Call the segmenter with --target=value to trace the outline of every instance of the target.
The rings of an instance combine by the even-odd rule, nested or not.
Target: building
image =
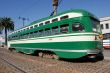
[[[103,37],[103,44],[104,48],[110,48],[110,17],[102,17],[104,18],[100,18],[100,23],[102,31]]]
[[[0,35],[0,45],[3,45],[5,41],[3,37],[3,36]]]

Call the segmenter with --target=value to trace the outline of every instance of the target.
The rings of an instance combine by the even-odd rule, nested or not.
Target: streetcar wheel
[[[103,53],[99,53],[96,58],[99,60],[103,60],[104,58],[104,57]]]
[[[12,52],[16,52],[15,48],[14,50],[13,48]]]
[[[57,60],[59,59],[59,56],[55,55],[53,55],[53,58]]]
[[[43,57],[43,53],[41,52],[38,53],[39,57]]]
[[[89,61],[92,62],[97,62],[97,59],[95,58],[90,58]]]

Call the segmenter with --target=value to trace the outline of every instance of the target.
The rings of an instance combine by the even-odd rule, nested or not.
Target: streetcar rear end
[[[103,40],[102,42],[103,37],[102,32],[100,26],[100,21],[95,17],[90,17],[90,20],[92,24],[92,29],[94,34],[95,33],[94,37],[94,41],[95,45],[94,49],[87,52],[88,53],[88,57],[91,58],[98,58],[103,59],[104,58],[103,53]]]

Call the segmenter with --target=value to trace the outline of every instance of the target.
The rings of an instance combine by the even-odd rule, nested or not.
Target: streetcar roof
[[[82,13],[84,17],[85,16],[91,16],[97,19],[98,19],[98,18],[89,12],[81,9],[77,9],[73,10],[68,10],[63,12],[56,15],[46,17],[38,20],[34,21],[28,25],[24,27],[26,27],[29,26],[42,21],[53,18],[59,16],[63,14],[74,12],[75,13]],[[23,28],[23,27],[22,26],[22,28]]]
[[[22,29],[35,24],[39,22],[53,18],[54,18],[67,13],[72,13],[72,12],[76,13],[80,13],[84,16],[90,16],[95,18],[98,19],[98,18],[89,12],[81,9],[76,9],[72,10],[68,10],[53,16],[49,16],[38,20],[34,21],[28,25],[25,26],[15,30],[14,32],[18,30]],[[13,32],[12,31],[12,33],[13,33]],[[10,35],[11,35],[11,34],[10,33]]]

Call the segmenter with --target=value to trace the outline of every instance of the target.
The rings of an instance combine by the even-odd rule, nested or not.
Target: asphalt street
[[[104,58],[110,60],[110,49],[106,49],[103,51],[104,57]]]

